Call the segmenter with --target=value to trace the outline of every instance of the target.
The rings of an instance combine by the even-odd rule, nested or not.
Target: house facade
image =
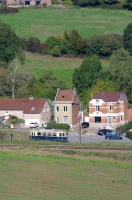
[[[31,122],[38,122],[39,126],[43,126],[46,122],[50,120],[51,116],[50,111],[50,107],[46,99],[42,98],[43,99],[35,99],[32,97],[28,99],[27,98],[23,98],[7,99],[0,99],[0,116],[5,116],[5,119],[7,119],[9,115],[13,115],[18,117],[19,118],[23,119],[25,122],[25,126],[29,126]]]
[[[15,4],[18,5],[24,5],[37,6],[41,4],[41,5],[44,4],[48,6],[51,6],[51,0],[0,0],[0,3],[5,3],[6,1],[6,4],[11,5]]]
[[[128,103],[127,98],[124,92],[99,92],[98,94],[94,95],[91,99],[89,103],[89,122],[91,127],[95,127],[102,128],[108,126],[115,128],[120,125],[126,123],[127,123],[127,115]]]
[[[78,124],[79,120],[78,115],[79,117],[79,99],[75,89],[73,90],[62,90],[58,88],[57,91],[54,103],[54,118],[57,124],[58,123],[64,123],[68,124],[72,127],[74,125]]]

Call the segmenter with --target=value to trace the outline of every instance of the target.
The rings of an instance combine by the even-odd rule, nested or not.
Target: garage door
[[[37,122],[39,125],[39,119],[26,119],[25,121],[25,125],[28,126],[29,126],[31,122]]]

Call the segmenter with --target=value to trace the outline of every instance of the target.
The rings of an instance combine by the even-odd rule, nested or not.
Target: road
[[[105,136],[102,136],[96,134],[96,133],[91,135],[83,134],[82,134],[81,138],[81,142],[84,143],[94,143],[98,142],[109,141],[105,139]],[[71,131],[68,135],[68,141],[71,142],[75,142],[79,143],[79,135],[77,131]],[[131,140],[123,136],[123,139],[121,140],[113,140],[116,142],[131,142]],[[14,130],[22,132],[27,132],[30,130],[26,128],[18,128]]]

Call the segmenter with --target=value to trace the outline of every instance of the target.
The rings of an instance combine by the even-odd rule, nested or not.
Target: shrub
[[[130,139],[131,141],[132,139],[132,132],[128,131],[126,133],[126,137]]]
[[[61,51],[59,47],[59,46],[57,46],[57,45],[53,47],[51,52],[53,53],[51,53],[53,57],[58,57],[62,54],[60,53]]]
[[[27,44],[27,51],[29,51],[33,53],[36,52],[38,52],[38,48],[40,44],[40,40],[39,39],[34,37],[30,37]]]
[[[116,132],[121,133],[126,132],[131,129],[129,128],[132,128],[132,121],[129,122],[116,128]]]
[[[68,131],[70,129],[70,125],[68,124],[61,124],[63,123],[58,124],[53,120],[54,121],[50,121],[47,125],[47,127],[53,126],[55,129],[59,129]]]
[[[16,8],[7,7],[7,5],[6,4],[2,4],[0,7],[0,14],[13,14],[18,12],[20,11]]]

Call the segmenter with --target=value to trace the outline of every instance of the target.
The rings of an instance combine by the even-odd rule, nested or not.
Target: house
[[[128,109],[127,113],[128,119],[127,117],[128,122],[132,121],[132,108],[131,108],[129,109]]]
[[[25,126],[29,126],[31,122],[38,122],[39,126],[43,126],[51,117],[50,112],[50,107],[46,99],[44,98],[35,99],[32,97],[28,98],[23,98],[5,99],[0,99],[0,116],[5,116],[5,117],[5,119],[9,118],[7,117],[6,116],[11,115],[17,116],[17,117],[22,119],[25,120]]]
[[[127,115],[128,103],[127,98],[124,92],[99,92],[99,93],[91,97],[91,99],[89,103],[89,122],[91,127],[95,127],[102,128],[107,126],[115,128],[120,125],[126,123],[127,123]]]
[[[36,6],[44,4],[48,6],[51,6],[51,0],[0,0],[0,3],[5,3],[6,1],[6,4],[11,5],[15,4],[16,5],[25,5]]]
[[[62,90],[58,88],[57,91],[54,103],[54,118],[57,124],[58,123],[64,123],[68,124],[72,127],[74,125],[78,124],[79,120],[78,115],[79,117],[79,99],[75,89],[73,90]]]

